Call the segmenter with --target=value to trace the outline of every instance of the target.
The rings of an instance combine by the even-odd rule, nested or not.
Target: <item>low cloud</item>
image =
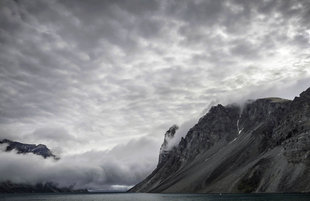
[[[168,146],[167,150],[168,149],[174,148],[173,147],[178,145],[182,137],[185,137],[189,130],[197,123],[198,123],[198,119],[194,118],[194,119],[189,120],[181,124],[176,131],[175,135],[174,136],[171,140],[168,141]]]
[[[0,160],[5,162],[0,164],[0,172],[5,173],[0,175],[0,182],[8,180],[15,183],[28,183],[32,184],[48,182],[52,182],[56,184],[60,187],[65,187],[72,186],[77,189],[81,188],[85,188],[93,190],[118,190],[135,185],[147,176],[154,168],[157,162],[158,153],[151,152],[148,150],[159,148],[153,139],[146,138],[142,138],[138,140],[132,140],[127,144],[118,146],[109,151],[90,151],[82,154],[65,156],[59,160],[49,159],[44,159],[38,155],[30,154],[18,154],[14,151],[8,152],[0,151]],[[136,161],[139,157],[139,162]]]

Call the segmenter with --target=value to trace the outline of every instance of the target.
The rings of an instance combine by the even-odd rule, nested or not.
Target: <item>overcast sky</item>
[[[204,114],[211,105],[220,103],[225,104],[268,96],[277,96],[291,99],[310,86],[310,2],[306,0],[238,0],[234,1],[206,0],[197,1],[165,0],[117,0],[103,1],[38,0],[26,1],[0,0],[0,137],[30,143],[44,143],[63,159],[62,164],[46,165],[46,169],[58,167],[60,174],[67,171],[68,164],[87,156],[89,167],[80,167],[81,172],[75,173],[84,177],[79,179],[77,175],[72,176],[81,187],[107,188],[133,185],[147,175],[157,164],[159,148],[166,130],[173,124],[181,125],[185,122],[186,127]],[[0,169],[2,176],[7,167],[15,167],[20,159],[12,153],[1,153],[0,158],[13,163]],[[17,171],[13,174],[17,181],[26,181]],[[84,169],[91,172],[92,177],[85,179]],[[128,176],[132,169],[136,170],[134,175]],[[31,156],[29,160],[43,160]],[[115,175],[110,180],[106,175]],[[45,177],[34,181],[40,181],[49,178]]]

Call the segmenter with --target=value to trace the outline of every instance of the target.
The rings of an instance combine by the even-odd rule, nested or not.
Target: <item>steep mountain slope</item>
[[[236,105],[223,106],[219,105],[212,107],[208,113],[200,119],[198,123],[188,131],[186,137],[181,139],[180,143],[171,149],[160,154],[161,159],[156,169],[143,181],[132,188],[129,192],[163,192],[167,193],[174,192],[191,193],[236,192],[310,192],[310,88],[291,101],[278,98],[267,98],[250,101],[242,108]]]

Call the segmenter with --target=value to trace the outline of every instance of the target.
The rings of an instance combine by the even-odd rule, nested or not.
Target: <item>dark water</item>
[[[155,194],[133,193],[103,193],[101,194],[97,193],[89,194],[16,194],[18,195],[10,194],[0,194],[0,200],[9,201],[167,201],[231,201],[310,201],[310,195],[300,194],[225,194],[221,195],[217,194]]]

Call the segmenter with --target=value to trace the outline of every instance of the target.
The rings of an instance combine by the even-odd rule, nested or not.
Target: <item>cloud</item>
[[[157,154],[165,131],[172,125],[199,118],[211,104],[237,102],[266,95],[292,98],[310,85],[309,54],[310,33],[309,18],[310,2],[301,0],[283,1],[278,0],[258,1],[228,0],[216,1],[163,1],[159,0],[109,1],[62,1],[52,0],[16,1],[2,0],[0,10],[0,137],[34,143],[43,143],[50,147],[63,157],[82,154],[91,151],[108,151],[121,144],[127,144],[132,140],[147,136],[155,137],[158,145],[149,152]],[[130,147],[138,151],[140,147]]]
[[[174,136],[168,143],[168,149],[172,149],[171,148],[178,145],[182,137],[185,137],[189,130],[197,123],[198,123],[198,119],[194,119],[196,118],[192,119],[182,123],[176,131],[175,135]]]
[[[28,183],[33,184],[50,181],[56,184],[60,187],[65,187],[72,186],[77,189],[80,188],[86,188],[96,190],[117,190],[127,188],[135,184],[145,177],[156,165],[158,155],[147,150],[157,147],[153,139],[147,138],[143,138],[136,140],[132,140],[126,144],[118,146],[109,151],[91,151],[81,154],[65,156],[59,160],[45,159],[39,156],[32,154],[18,154],[14,151],[8,152],[0,151],[0,159],[6,163],[0,163],[0,172],[4,172],[7,174],[1,174],[0,178],[0,182],[9,180],[18,183]],[[140,158],[139,163],[136,162],[138,156]],[[134,149],[139,146],[139,150]]]

